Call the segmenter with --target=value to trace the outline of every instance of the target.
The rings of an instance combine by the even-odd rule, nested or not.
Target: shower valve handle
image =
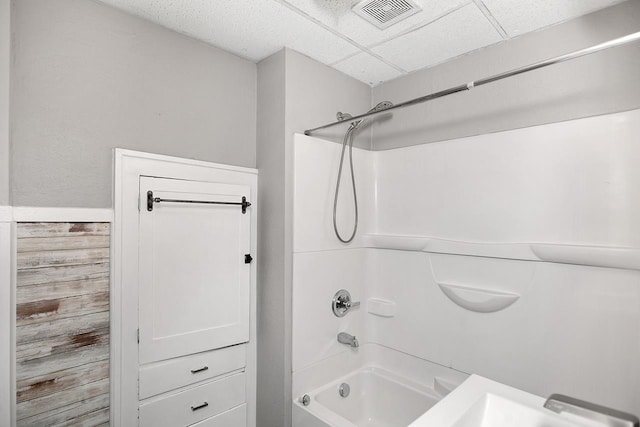
[[[355,302],[350,301],[346,301],[344,304],[344,306],[348,309],[349,309],[361,306],[359,301]]]
[[[332,302],[332,311],[336,317],[344,317],[352,308],[360,307],[360,302],[356,301],[352,301],[351,294],[346,290],[341,288],[334,296]]]

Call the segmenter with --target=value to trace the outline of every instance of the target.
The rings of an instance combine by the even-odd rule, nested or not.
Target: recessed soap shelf
[[[507,292],[456,285],[445,283],[438,283],[439,287],[448,298],[456,304],[461,307],[474,312],[485,313],[490,313],[499,311],[508,307],[514,303],[520,298],[519,294]]]
[[[394,317],[396,313],[396,306],[395,302],[384,299],[378,298],[369,298],[367,301],[367,309],[368,313],[378,316],[383,317]]]

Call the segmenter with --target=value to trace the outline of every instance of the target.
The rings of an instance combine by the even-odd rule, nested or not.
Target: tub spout
[[[338,334],[337,338],[338,342],[343,343],[341,344],[346,344],[354,348],[360,347],[358,341],[356,337],[345,332],[342,332]]]

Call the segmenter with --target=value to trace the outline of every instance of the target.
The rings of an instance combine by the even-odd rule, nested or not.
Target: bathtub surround
[[[627,112],[509,131],[399,149],[376,152],[376,178],[377,201],[383,208],[378,210],[376,232],[383,235],[428,236],[447,240],[482,243],[551,243],[596,246],[640,247],[640,224],[635,220],[640,214],[640,202],[631,191],[630,183],[640,182],[640,172],[636,166],[640,158],[637,141],[637,130],[640,125],[640,109]],[[502,257],[521,258],[519,254],[510,253]]]
[[[640,161],[636,138],[640,120],[640,109],[626,112],[385,151],[355,150],[362,225],[352,245],[341,245],[332,233],[331,220],[333,188],[339,153],[338,144],[297,135],[294,150],[294,213],[293,350],[294,396],[321,388],[347,372],[338,371],[324,382],[297,384],[300,378],[316,378],[333,360],[357,357],[359,349],[350,349],[337,342],[336,334],[343,331],[357,336],[362,347],[375,345],[458,371],[479,374],[544,397],[559,392],[632,412],[640,405],[640,371],[635,361],[640,353],[640,295],[636,286],[640,281],[640,229],[632,218],[640,217],[640,203],[628,183],[640,181],[635,165]],[[337,319],[330,310],[331,297],[340,288],[347,289],[362,306]],[[344,202],[340,220],[349,222],[349,204]],[[384,302],[389,310],[380,310],[380,301]]]
[[[636,77],[640,72],[640,42],[628,45],[549,67],[472,90],[409,108],[393,115],[393,120],[373,126],[373,145],[375,150],[389,149],[531,126],[640,108],[640,83]],[[479,50],[425,70],[421,70],[372,88],[373,103],[387,99],[396,103],[580,49],[632,33],[640,31],[640,1],[631,0],[609,8]]]
[[[11,68],[12,100],[11,181],[12,201],[14,206],[84,207],[111,208],[111,148],[118,147],[255,168],[256,112],[256,65],[216,48],[91,0],[59,0],[47,2],[36,0],[12,1],[13,62]]]

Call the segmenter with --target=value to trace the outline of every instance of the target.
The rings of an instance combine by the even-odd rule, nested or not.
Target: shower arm
[[[384,114],[390,111],[405,108],[450,95],[456,93],[473,89],[475,87],[491,83],[517,75],[581,57],[630,43],[640,40],[640,32],[637,32],[583,49],[515,69],[488,77],[416,98],[390,106],[390,107],[350,117],[348,123]],[[318,131],[339,125],[344,125],[346,121],[339,121],[341,120],[311,129],[305,130],[304,135],[310,135]]]

